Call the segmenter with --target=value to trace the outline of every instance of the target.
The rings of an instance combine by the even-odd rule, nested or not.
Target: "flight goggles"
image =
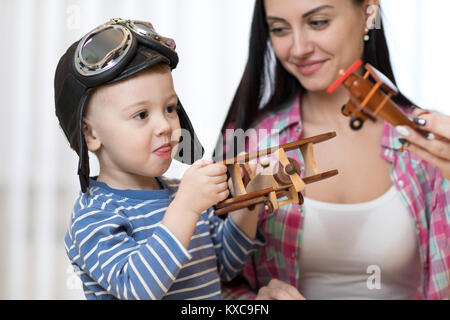
[[[76,49],[74,57],[74,67],[78,74],[78,78],[87,86],[92,87],[106,82],[115,77],[122,68],[121,67],[126,65],[134,55],[138,46],[138,41],[147,47],[161,53],[164,57],[168,58],[171,69],[175,68],[178,62],[178,57],[175,51],[175,40],[161,36],[155,30],[152,24],[148,22],[115,18],[106,23],[101,25],[90,32],[84,37],[80,41]]]

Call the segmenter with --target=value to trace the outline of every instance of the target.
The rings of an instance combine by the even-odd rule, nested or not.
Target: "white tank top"
[[[321,202],[306,198],[304,204],[305,211],[304,232],[300,250],[300,268],[299,291],[308,299],[414,299],[421,280],[421,266],[415,224],[402,200],[399,193],[394,186],[378,199],[368,202],[356,204],[334,204]]]

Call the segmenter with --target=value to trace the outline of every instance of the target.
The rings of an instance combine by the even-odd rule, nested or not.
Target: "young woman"
[[[273,140],[281,144],[335,130],[338,136],[328,142],[315,145],[315,157],[322,171],[338,169],[340,175],[322,182],[308,185],[304,191],[304,206],[290,205],[279,208],[273,216],[261,211],[260,227],[268,242],[247,263],[241,278],[224,288],[224,298],[303,299],[449,299],[449,278],[450,250],[448,245],[450,208],[450,119],[418,109],[401,93],[393,99],[409,116],[437,137],[434,141],[422,139],[411,129],[403,127],[395,128],[385,121],[365,122],[363,130],[353,131],[349,126],[349,120],[341,115],[341,108],[350,99],[343,87],[330,94],[325,91],[339,75],[339,70],[347,68],[358,59],[371,64],[395,83],[377,0],[257,0],[255,5],[247,66],[225,122],[223,129],[258,129],[259,140],[247,143],[247,152],[269,147]],[[304,174],[303,156],[293,150],[287,155],[300,162]],[[406,145],[406,152],[399,151],[402,144]]]

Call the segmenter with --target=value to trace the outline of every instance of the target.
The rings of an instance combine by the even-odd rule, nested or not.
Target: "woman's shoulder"
[[[298,123],[300,119],[300,104],[299,106],[300,97],[301,96],[297,95],[276,106],[266,107],[261,110],[260,114],[253,123],[251,127],[259,129],[269,129],[267,130],[276,129],[288,125],[292,122]]]

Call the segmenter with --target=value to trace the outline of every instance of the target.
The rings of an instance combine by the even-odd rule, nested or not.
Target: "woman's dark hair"
[[[248,59],[244,73],[226,118],[222,131],[223,132],[230,123],[234,123],[235,127],[247,130],[258,115],[262,112],[273,110],[305,90],[294,76],[285,70],[277,58],[274,70],[270,70],[271,60],[273,59],[269,45],[270,36],[265,14],[264,0],[256,0],[250,34],[249,52]],[[369,31],[370,38],[365,44],[362,62],[371,64],[385,75],[396,85],[393,73],[386,39],[382,21],[379,19],[380,25]],[[407,106],[413,104],[401,93],[392,98],[397,104]],[[271,89],[268,101],[260,111],[260,106],[267,89]],[[361,5],[365,0],[353,0],[356,4]]]

